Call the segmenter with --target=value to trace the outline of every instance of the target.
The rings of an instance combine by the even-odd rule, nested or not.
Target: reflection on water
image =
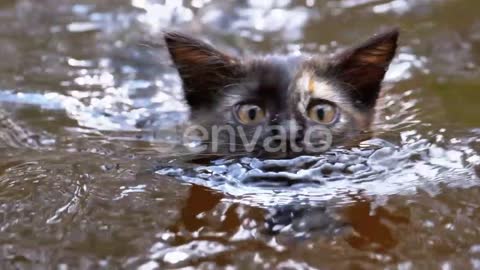
[[[195,0],[182,1],[138,0],[98,1],[10,0],[0,2],[0,206],[0,269],[161,269],[165,268],[314,269],[430,268],[455,269],[480,268],[479,193],[480,157],[479,60],[480,52],[479,3],[472,0],[451,1],[367,0],[317,1],[304,0],[234,1]],[[331,53],[393,24],[402,28],[401,46],[387,78],[375,125],[377,137],[351,149],[334,149],[324,155],[287,160],[227,159],[198,164],[191,162],[192,155],[178,145],[176,127],[186,121],[189,112],[184,104],[178,78],[161,43],[162,29],[180,29],[208,39],[225,50],[247,55],[257,52],[310,52]]]

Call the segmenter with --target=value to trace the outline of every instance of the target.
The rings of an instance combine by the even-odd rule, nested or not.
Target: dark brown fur
[[[392,30],[376,36],[359,45],[328,59],[305,55],[298,56],[280,55],[271,55],[255,57],[250,59],[241,59],[227,55],[199,40],[177,33],[165,33],[165,40],[170,54],[182,80],[187,103],[190,107],[193,122],[206,127],[219,126],[227,126],[238,127],[242,125],[232,117],[232,110],[238,103],[250,103],[259,105],[268,113],[267,120],[260,125],[266,129],[261,138],[272,136],[272,131],[268,131],[268,126],[293,124],[296,131],[294,140],[303,138],[305,129],[319,124],[308,120],[301,108],[306,107],[308,102],[319,99],[328,101],[336,105],[341,114],[338,123],[325,126],[332,132],[334,145],[342,145],[354,140],[361,133],[368,130],[373,117],[375,106],[381,87],[381,83],[397,47],[398,30]],[[300,84],[304,78],[313,78],[316,87],[312,93]],[[250,139],[258,126],[242,126]],[[260,145],[256,145],[255,154],[265,154]],[[231,142],[224,141],[225,147],[218,151],[224,153],[229,151],[225,149]],[[245,149],[240,147],[235,153],[244,153]],[[292,155],[288,150],[282,156]],[[205,143],[213,143],[207,139]]]

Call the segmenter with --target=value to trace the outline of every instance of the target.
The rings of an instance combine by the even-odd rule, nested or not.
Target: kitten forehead
[[[323,78],[320,78],[310,71],[303,71],[298,81],[298,85],[297,89],[300,91],[305,92],[312,98],[329,100],[333,102],[340,102],[342,98],[338,92],[335,88],[334,84]]]

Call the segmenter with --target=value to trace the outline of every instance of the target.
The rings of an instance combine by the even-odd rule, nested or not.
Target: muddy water
[[[471,0],[436,0],[248,1],[62,0],[5,0],[0,2],[0,246],[0,269],[153,269],[177,268],[306,269],[480,269],[480,155],[480,31],[479,2]],[[333,52],[392,24],[402,28],[400,51],[389,73],[376,127],[379,136],[352,149],[334,149],[325,155],[287,160],[227,159],[199,165],[189,162],[189,153],[177,145],[176,127],[185,121],[188,111],[182,102],[178,79],[161,44],[156,45],[163,29],[184,29],[206,38],[228,50],[241,53],[314,51]]]

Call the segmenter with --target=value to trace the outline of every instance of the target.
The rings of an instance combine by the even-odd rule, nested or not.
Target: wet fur
[[[344,145],[352,142],[364,132],[369,130],[374,115],[376,102],[381,88],[381,83],[395,52],[397,45],[398,31],[394,29],[376,36],[359,45],[330,58],[322,58],[306,55],[295,56],[283,55],[271,55],[255,57],[250,59],[240,59],[225,54],[199,40],[175,32],[165,33],[165,40],[170,54],[182,80],[187,103],[190,107],[192,122],[207,127],[227,125],[233,127],[241,125],[233,118],[232,108],[240,102],[250,102],[261,105],[268,113],[268,120],[261,124],[265,128],[274,125],[284,125],[294,123],[298,138],[303,138],[302,132],[312,125],[317,125],[305,117],[304,109],[311,98],[320,98],[332,102],[341,110],[340,119],[336,124],[327,127],[333,133],[333,145]],[[220,138],[220,153],[228,153],[229,142],[224,138]],[[249,139],[253,136],[256,126],[243,126]],[[254,154],[259,155],[265,154],[260,145],[256,145]],[[259,139],[261,143],[265,137],[272,136],[271,132],[264,132]],[[238,145],[236,153],[244,153],[243,145]],[[280,156],[288,156],[292,153],[276,153]],[[309,78],[313,80],[308,83],[303,83]],[[237,134],[237,142],[241,142]],[[204,142],[210,143],[209,139]]]

